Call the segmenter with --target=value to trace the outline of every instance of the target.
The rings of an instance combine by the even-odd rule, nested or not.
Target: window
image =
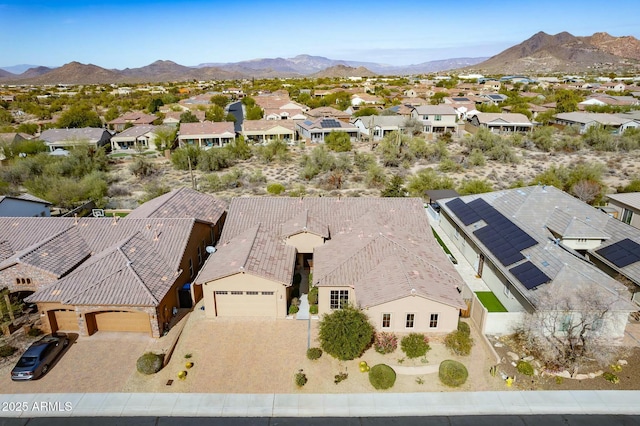
[[[201,265],[202,263],[202,250],[200,246],[198,246],[197,251],[198,260],[198,264]]]
[[[429,327],[432,328],[437,328],[438,326],[438,324],[439,314],[431,314],[430,317]]]
[[[413,328],[414,326],[415,314],[411,313],[410,313],[406,315],[406,320],[405,327],[408,328]]]
[[[631,224],[631,222],[633,215],[633,211],[626,209],[623,210],[622,221],[627,224]]]
[[[568,332],[571,327],[572,322],[572,318],[571,314],[566,314],[561,318],[560,331],[564,332]]]
[[[15,280],[18,285],[22,284],[23,285],[27,284],[27,285],[31,284],[31,279],[29,278],[16,278]]]
[[[241,295],[244,293],[241,291],[231,291],[231,295]]]
[[[260,293],[256,291],[247,291],[246,294],[249,295],[257,295]]]
[[[434,121],[441,121],[442,119],[441,115],[435,115]]]
[[[192,259],[190,257],[189,262],[189,273],[191,278],[193,278],[194,274],[194,271]]]
[[[330,290],[330,309],[341,309],[345,307],[348,302],[348,290]]]
[[[382,315],[382,328],[388,328],[390,327],[391,315],[390,313],[385,313],[383,314]]]
[[[429,119],[429,116],[427,115],[423,115],[422,118],[425,122],[426,121]]]
[[[274,292],[272,291],[269,291],[265,292],[261,292],[262,295],[274,295]]]
[[[215,291],[214,293],[217,295],[226,295],[229,293],[226,291]]]

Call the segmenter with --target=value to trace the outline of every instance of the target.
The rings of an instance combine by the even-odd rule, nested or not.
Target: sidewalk
[[[146,393],[70,394],[22,394],[0,395],[1,417],[145,416],[172,417],[177,416],[208,417],[367,417],[489,415],[596,414],[635,415],[640,414],[640,406],[636,403],[640,397],[640,391],[538,391],[460,392],[453,391],[441,393],[388,393],[384,392],[361,394],[199,394]]]

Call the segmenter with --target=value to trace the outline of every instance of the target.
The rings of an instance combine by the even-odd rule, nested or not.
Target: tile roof
[[[157,126],[151,125],[138,125],[129,128],[113,136],[112,140],[116,141],[118,138],[123,139],[127,139],[136,138],[144,135],[153,131]]]
[[[262,119],[260,120],[243,120],[242,127],[242,132],[248,132],[265,131],[280,127],[284,128],[293,132],[295,131],[295,121],[291,120],[266,120]]]
[[[269,277],[283,283],[290,281],[296,250],[284,242],[284,238],[307,228],[307,232],[329,237],[324,245],[314,249],[314,280],[317,285],[352,285],[356,287],[358,301],[367,306],[410,295],[413,288],[421,296],[459,307],[465,307],[455,287],[463,285],[461,279],[433,237],[421,200],[406,198],[333,198],[241,197],[232,200],[218,249],[209,259],[195,281],[201,284],[240,271],[240,266],[259,275]],[[387,266],[390,257],[396,261],[389,271],[383,272]],[[381,274],[392,279],[388,281],[378,278]]]
[[[335,108],[326,106],[327,107],[321,107],[310,110],[306,112],[306,115],[311,118],[350,118],[351,116],[350,114],[339,110]]]
[[[446,105],[421,105],[414,108],[415,111],[420,115],[458,115],[453,107]]]
[[[141,112],[129,112],[113,120],[108,122],[108,124],[124,124],[131,123],[135,125],[142,124],[150,124],[158,118],[157,116],[153,115],[146,114]]]
[[[124,220],[144,218],[195,218],[201,221],[215,224],[225,212],[228,206],[226,202],[213,196],[196,191],[187,187],[182,187],[146,202],[131,212]]]
[[[529,120],[524,114],[516,113],[484,113],[480,112],[475,115],[480,123],[484,123],[505,122],[513,124],[532,124]]]
[[[632,193],[623,193],[607,194],[607,198],[628,206],[634,209],[640,210],[640,192],[636,192]]]
[[[104,134],[108,133],[105,129],[99,128],[88,128],[51,129],[48,129],[42,132],[39,138],[47,143],[51,143],[63,141],[79,141],[86,140],[90,142],[96,142],[102,139]]]
[[[180,123],[179,138],[183,138],[188,136],[213,135],[221,135],[226,133],[235,134],[234,126],[234,122],[219,122],[203,121],[205,122],[191,123]]]

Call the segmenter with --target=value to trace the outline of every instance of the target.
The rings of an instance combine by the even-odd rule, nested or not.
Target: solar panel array
[[[457,198],[446,203],[447,207],[467,226],[482,219],[487,225],[473,232],[485,246],[505,267],[524,259],[521,251],[537,244],[538,242],[484,200],[479,198],[468,203],[464,203],[461,199]]]
[[[528,290],[532,289],[542,284],[548,283],[551,279],[538,268],[529,261],[527,261],[509,270]]]
[[[341,126],[339,122],[337,120],[333,119],[325,119],[320,122],[322,128],[340,128]]]
[[[640,261],[640,245],[626,237],[625,239],[596,251],[596,253],[603,257],[615,265],[621,268],[632,264],[636,262]]]

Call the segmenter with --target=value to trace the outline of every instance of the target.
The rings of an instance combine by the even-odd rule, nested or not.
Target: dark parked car
[[[11,372],[11,379],[15,381],[36,379],[44,375],[49,369],[51,365],[69,343],[69,338],[65,335],[46,335],[31,345],[23,354]]]

